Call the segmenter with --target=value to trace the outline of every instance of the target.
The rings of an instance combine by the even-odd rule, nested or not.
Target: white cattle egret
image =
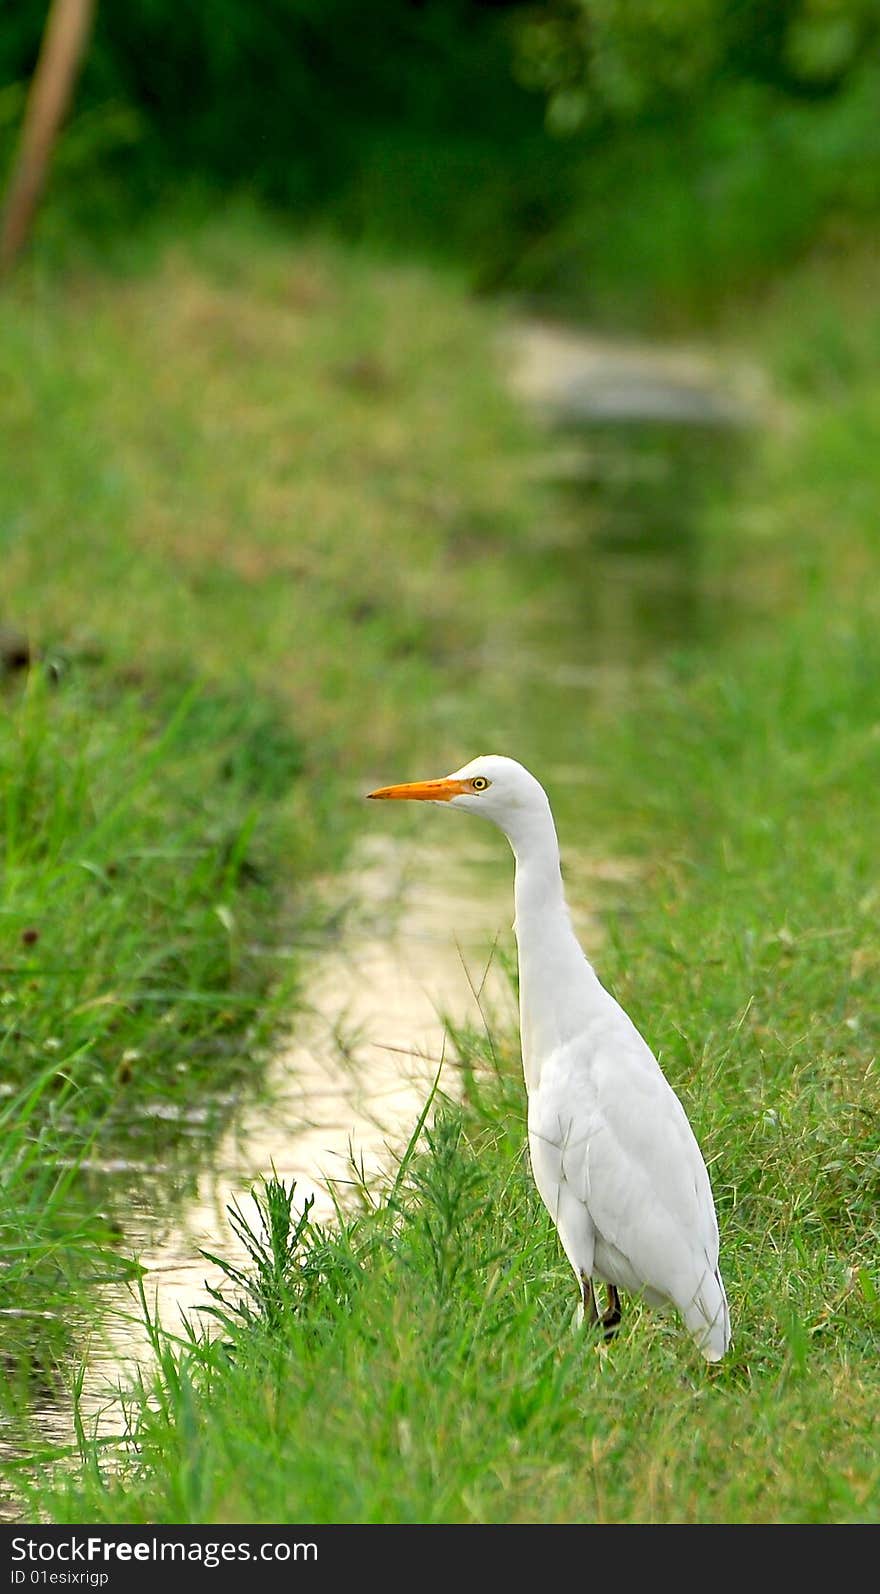
[[[620,1320],[619,1289],[639,1293],[650,1305],[674,1304],[707,1362],[719,1361],[731,1342],[728,1305],[719,1267],[719,1235],[709,1175],[685,1112],[650,1049],[625,1012],[601,984],[574,934],[565,900],[555,824],[545,790],[522,765],[506,757],[486,755],[441,779],[384,787],[369,794],[372,798],[432,801],[485,816],[506,834],[515,856],[515,931],[519,959],[521,1048],[528,1099],[528,1133],[533,1176],[581,1287],[581,1316],[612,1334]],[[592,1284],[597,1277],[607,1285],[608,1305],[600,1320]]]

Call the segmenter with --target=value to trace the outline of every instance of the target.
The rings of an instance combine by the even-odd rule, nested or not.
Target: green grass
[[[771,419],[741,480],[707,493],[699,511],[700,579],[738,618],[715,637],[668,649],[620,696],[573,697],[565,724],[555,724],[538,690],[480,660],[483,638],[526,636],[533,615],[567,613],[571,582],[550,580],[570,532],[570,509],[532,484],[532,439],[497,391],[488,348],[495,321],[425,272],[382,272],[319,248],[295,260],[280,240],[234,228],[180,247],[144,279],[39,284],[41,338],[22,344],[28,316],[14,317],[4,347],[21,345],[12,419],[33,437],[29,366],[50,395],[53,471],[37,472],[18,449],[0,489],[22,532],[9,562],[22,614],[39,608],[52,644],[90,629],[103,660],[38,693],[28,712],[40,716],[72,713],[70,691],[99,692],[103,738],[118,683],[133,666],[131,617],[118,602],[120,578],[139,593],[138,681],[127,710],[150,718],[135,740],[143,759],[173,714],[151,705],[152,681],[199,675],[221,703],[271,699],[303,753],[289,812],[303,869],[315,847],[334,862],[352,830],[362,775],[417,772],[426,749],[472,754],[486,735],[538,767],[578,760],[590,781],[559,801],[563,847],[638,859],[639,871],[606,908],[600,970],[654,1045],[688,1109],[712,1170],[735,1327],[734,1352],[711,1376],[675,1323],[631,1305],[620,1338],[607,1350],[569,1332],[574,1286],[528,1172],[516,1036],[458,1034],[463,1099],[447,1102],[395,1180],[325,1231],[290,1226],[287,1193],[270,1181],[252,1278],[231,1280],[219,1338],[180,1342],[155,1331],[158,1367],[131,1396],[132,1442],[108,1465],[85,1437],[83,1466],[34,1485],[32,1510],[59,1521],[877,1521],[880,1486],[876,1446],[878,1300],[877,905],[880,409],[875,373],[880,327],[869,269],[820,260],[729,335],[763,355],[778,385]],[[205,985],[228,979],[228,945],[212,889],[194,902]],[[98,862],[102,869],[149,826],[151,776]],[[88,506],[70,554],[57,570],[58,529],[72,503]],[[266,752],[263,732],[233,762],[239,781]],[[36,887],[14,933],[39,918],[47,892]],[[89,946],[83,999],[92,993],[101,944]],[[100,1028],[92,1047],[109,1068],[114,1045]],[[98,886],[71,872],[71,904]],[[93,312],[88,347],[79,334],[84,300]],[[64,751],[89,743],[62,722]],[[107,759],[110,810],[120,750]],[[206,791],[205,765],[185,775]]]
[[[0,1251],[4,1285],[4,1408],[27,1409],[37,1367],[52,1386],[59,1366],[79,1347],[91,1313],[84,1285],[127,1274],[131,1265],[116,1250],[127,1214],[125,1192],[82,1173],[82,1161],[160,1162],[178,1149],[190,1108],[199,1103],[206,1147],[222,1125],[223,1110],[212,1099],[258,1080],[275,1011],[291,983],[286,965],[270,955],[281,897],[269,869],[292,829],[281,814],[267,749],[290,757],[293,748],[267,718],[268,705],[243,698],[238,704],[155,684],[154,701],[118,681],[79,679],[55,658],[6,691],[0,730],[3,895],[0,910],[0,1062],[3,1084],[0,1167],[5,1199]],[[149,1115],[158,1100],[169,1110],[161,1120]]]
[[[6,599],[20,624],[33,622],[45,639],[100,653],[109,666],[137,676],[170,668],[269,690],[288,705],[312,771],[368,744],[378,756],[394,744],[401,708],[431,697],[437,678],[481,639],[477,617],[487,604],[501,610],[507,579],[500,553],[527,525],[535,500],[524,485],[529,432],[494,378],[491,340],[501,318],[470,303],[457,280],[414,266],[383,269],[333,248],[292,238],[243,210],[173,243],[161,229],[141,243],[142,274],[71,276],[63,293],[35,267],[1,309],[6,461],[0,494],[5,540]],[[470,602],[460,602],[464,565]]]
[[[138,1407],[135,1444],[121,1474],[54,1501],[54,1513],[143,1520],[774,1522],[878,1520],[880,1473],[874,1442],[880,1290],[876,1259],[880,1110],[876,1078],[877,876],[871,829],[880,757],[872,683],[880,663],[876,633],[854,633],[798,672],[771,647],[739,659],[738,703],[727,676],[668,691],[655,734],[655,833],[668,847],[629,912],[615,921],[602,966],[655,1045],[686,1101],[713,1172],[736,1345],[722,1368],[710,1376],[677,1324],[631,1307],[620,1337],[608,1350],[570,1333],[573,1282],[527,1172],[522,1090],[514,1037],[495,1037],[496,1071],[484,1039],[457,1037],[467,1069],[465,1102],[446,1106],[395,1190],[330,1232],[307,1232],[290,1266],[276,1249],[276,1293],[254,1284],[250,1312],[231,1315],[226,1336],[185,1349],[163,1342],[163,1372]]]

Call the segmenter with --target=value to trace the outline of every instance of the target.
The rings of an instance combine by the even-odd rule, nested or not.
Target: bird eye
[[[485,777],[480,776],[474,778],[471,783],[473,791],[481,792],[487,789],[491,782]]]

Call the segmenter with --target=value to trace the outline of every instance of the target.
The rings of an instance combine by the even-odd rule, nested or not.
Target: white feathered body
[[[731,1342],[728,1305],[718,1265],[719,1237],[708,1171],[683,1109],[651,1051],[623,1010],[599,982],[573,931],[565,901],[555,825],[545,791],[525,768],[507,757],[481,756],[443,779],[381,788],[371,796],[431,801],[485,817],[508,836],[516,861],[515,891],[522,1051],[528,1102],[529,1143],[535,1181],[587,1300],[594,1276],[656,1304],[673,1303],[707,1360],[718,1361]]]
[[[650,1305],[674,1304],[706,1358],[719,1360],[729,1344],[729,1312],[718,1265],[719,1237],[708,1172],[683,1109],[651,1052],[624,1012],[597,981],[597,1012],[581,1033],[546,1056],[538,1081],[528,1093],[529,1146],[535,1183],[557,1227],[562,1245],[577,1277],[598,1277],[624,1290],[641,1293]]]
[[[547,805],[548,826],[528,825],[527,834],[511,836],[516,858],[516,930],[519,954],[521,1037],[527,1093],[530,1156],[537,1188],[557,1227],[566,1254],[579,1280],[599,1277],[621,1289],[641,1294],[651,1304],[674,1304],[707,1361],[720,1360],[730,1342],[729,1309],[719,1269],[719,1235],[708,1171],[686,1114],[646,1042],[618,1003],[601,985],[573,932],[564,900],[555,831]]]

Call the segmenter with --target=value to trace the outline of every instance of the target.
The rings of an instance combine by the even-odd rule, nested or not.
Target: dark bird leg
[[[600,1320],[605,1333],[606,1340],[613,1338],[616,1332],[622,1316],[619,1295],[616,1287],[609,1283],[607,1287],[608,1305]]]
[[[591,1327],[597,1324],[599,1318],[591,1279],[582,1271],[580,1276],[582,1291],[584,1322]]]

